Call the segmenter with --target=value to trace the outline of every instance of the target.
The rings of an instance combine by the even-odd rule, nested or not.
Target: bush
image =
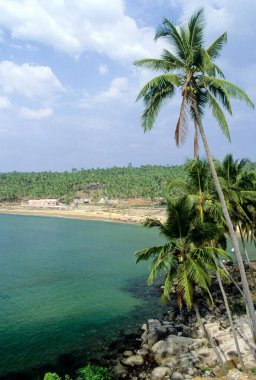
[[[78,374],[77,380],[111,380],[111,377],[109,372],[107,368],[97,366],[88,364],[86,367],[84,367],[82,368],[77,371],[77,376]]]
[[[46,373],[43,380],[61,380],[61,378],[55,373]]]

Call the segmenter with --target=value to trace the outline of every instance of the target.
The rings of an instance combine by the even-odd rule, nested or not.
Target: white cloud
[[[47,107],[48,108],[43,108],[36,110],[25,107],[22,107],[21,110],[21,116],[27,119],[34,120],[38,120],[50,117],[53,113],[53,111],[51,108]]]
[[[60,1],[60,0],[51,1],[39,0],[0,0],[0,26],[11,31],[12,37],[16,39],[35,41],[51,46],[72,56],[78,56],[82,53],[88,51],[94,51],[105,54],[114,59],[131,60],[141,57],[157,54],[156,50],[156,46],[153,40],[154,32],[154,28],[139,28],[135,20],[125,14],[124,3],[122,0],[77,0],[74,2],[67,0]]]
[[[7,109],[11,107],[11,103],[9,99],[7,99],[9,98],[5,96],[1,96],[0,99],[0,109]]]
[[[38,97],[47,97],[52,94],[58,91],[63,91],[63,88],[60,82],[48,66],[36,66],[25,63],[21,65],[18,65],[10,61],[2,61],[0,64],[0,88],[4,93],[9,94],[14,94],[16,93],[21,94],[29,98]]]
[[[99,72],[102,76],[103,75],[107,74],[109,70],[108,65],[104,64],[101,64],[99,67]]]
[[[120,101],[118,102],[128,103],[131,99],[131,92],[134,96],[134,87],[130,83],[127,77],[118,77],[111,81],[109,88],[105,90],[100,92],[93,96],[88,95],[90,94],[85,94],[82,100],[79,101],[78,106],[80,108],[91,108],[96,107],[100,105],[109,103],[115,101],[115,102]]]

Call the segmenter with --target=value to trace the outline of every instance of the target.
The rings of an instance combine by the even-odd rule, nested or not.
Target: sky
[[[176,165],[193,156],[193,130],[192,126],[185,145],[178,150],[174,141],[174,130],[177,122],[181,97],[179,92],[172,101],[166,104],[159,116],[152,131],[145,133],[139,125],[144,103],[135,101],[140,88],[155,75],[132,65],[135,59],[159,57],[163,48],[173,49],[163,41],[154,42],[155,30],[166,17],[176,24],[185,23],[193,12],[203,5],[206,22],[205,44],[209,44],[225,31],[228,31],[228,41],[218,62],[225,74],[226,78],[242,87],[256,104],[256,51],[255,47],[256,27],[255,19],[256,7],[255,0],[100,0],[0,0],[0,172],[17,171],[60,171],[84,168],[91,168],[134,165]],[[228,118],[232,139],[231,145],[221,133],[215,120],[207,112],[203,120],[207,136],[213,155],[220,160],[229,152],[236,158],[246,157],[256,162],[256,110],[252,110],[243,104],[233,101],[233,116]],[[204,155],[202,144],[200,144],[200,155]]]

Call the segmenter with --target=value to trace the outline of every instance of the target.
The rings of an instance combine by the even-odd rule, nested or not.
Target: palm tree
[[[222,163],[218,162],[216,166],[217,172],[226,201],[229,212],[234,228],[239,230],[245,255],[249,266],[250,275],[255,288],[256,290],[256,282],[250,263],[245,244],[245,236],[249,237],[253,237],[253,215],[256,209],[256,177],[254,172],[246,170],[249,160],[245,159],[235,160],[231,154],[227,154]]]
[[[224,215],[235,252],[240,271],[243,289],[253,327],[254,340],[256,343],[256,315],[237,239],[218,178],[213,159],[208,144],[202,122],[202,118],[207,105],[211,110],[225,136],[230,139],[229,128],[223,111],[219,103],[232,115],[231,98],[242,100],[249,106],[253,108],[253,104],[245,92],[238,86],[226,80],[221,70],[214,62],[221,52],[223,46],[227,40],[227,36],[225,32],[213,42],[208,48],[204,48],[204,25],[203,10],[199,9],[190,19],[188,25],[177,27],[166,18],[156,32],[155,39],[164,38],[174,47],[174,53],[165,49],[160,59],[145,59],[134,62],[136,66],[162,72],[161,74],[149,81],[140,91],[137,100],[143,98],[145,105],[145,109],[142,115],[142,126],[145,131],[151,130],[162,105],[174,96],[176,88],[180,89],[182,98],[180,111],[175,132],[175,139],[178,146],[184,143],[188,126],[188,116],[192,119],[195,126],[195,131],[199,130],[204,146],[216,189],[218,193]],[[197,148],[197,138],[194,144]]]
[[[187,181],[181,180],[171,180],[169,183],[169,189],[170,191],[177,186],[185,192],[187,197],[190,202],[197,210],[197,216],[202,222],[206,219],[209,221],[217,223],[225,227],[225,222],[221,214],[220,204],[216,198],[214,192],[215,194],[212,184],[212,179],[210,176],[209,165],[207,161],[198,158],[194,160],[188,160],[185,165],[188,176],[187,177]],[[235,329],[229,305],[221,277],[217,271],[216,275],[223,298],[232,332],[242,370],[245,369],[237,337],[236,329]],[[224,248],[226,245],[225,236],[223,234],[221,242],[219,238],[219,242]],[[216,244],[212,240],[211,245]]]
[[[196,207],[192,206],[187,196],[176,200],[168,200],[167,205],[167,220],[164,224],[157,220],[153,219],[149,219],[145,222],[145,226],[152,228],[156,226],[167,240],[165,244],[160,246],[143,249],[136,252],[137,262],[152,259],[148,280],[151,285],[159,273],[163,273],[165,277],[163,289],[162,301],[165,302],[170,299],[170,294],[174,289],[177,297],[177,303],[181,310],[184,306],[190,309],[194,308],[198,320],[206,337],[214,350],[220,364],[225,374],[226,371],[222,359],[213,340],[201,320],[196,295],[196,287],[198,287],[207,293],[213,303],[209,287],[212,281],[210,270],[220,273],[223,277],[223,272],[218,266],[216,262],[220,255],[224,257],[229,257],[223,249],[207,244],[211,240],[219,241],[223,234],[224,230],[215,223],[198,220]]]

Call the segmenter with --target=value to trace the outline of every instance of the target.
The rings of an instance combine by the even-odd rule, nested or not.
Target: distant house
[[[31,207],[55,207],[60,205],[60,204],[57,199],[41,199],[37,200],[29,200],[27,205]]]

